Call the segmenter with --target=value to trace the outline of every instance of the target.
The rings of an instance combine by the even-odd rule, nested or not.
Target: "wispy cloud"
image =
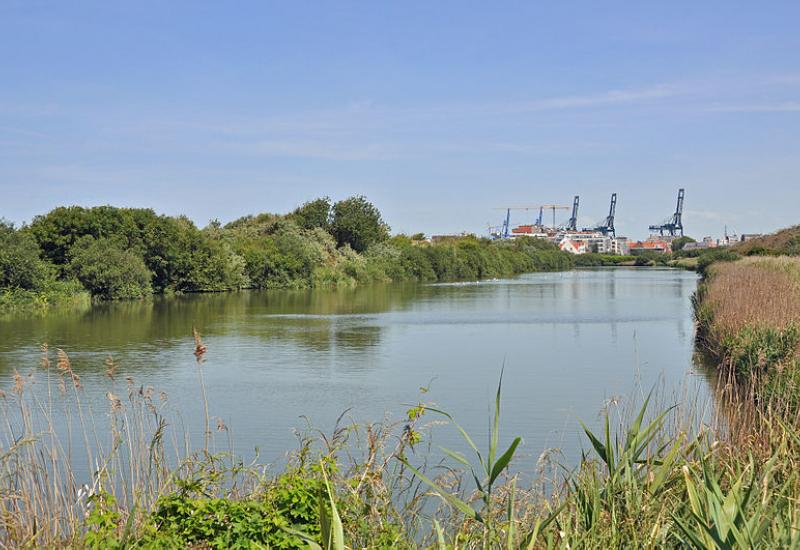
[[[398,146],[374,143],[337,143],[329,141],[317,140],[298,141],[294,140],[269,140],[251,142],[225,143],[220,146],[226,150],[237,153],[249,154],[268,157],[302,157],[329,160],[388,160],[397,158],[402,155]]]
[[[711,107],[707,110],[715,112],[750,113],[777,113],[800,112],[800,101],[781,101],[783,102],[765,103],[739,104],[735,105],[719,105]]]
[[[684,211],[684,215],[689,218],[700,219],[707,222],[721,223],[730,222],[733,220],[737,219],[737,215],[732,213],[709,210],[695,210],[689,209]]]
[[[552,138],[541,142],[535,138],[517,142],[511,139],[501,141],[481,139],[478,134],[471,137],[471,128],[483,129],[488,118],[495,127],[519,125],[519,116],[524,114],[615,107],[662,100],[686,92],[676,86],[662,84],[643,88],[610,90],[601,93],[554,96],[524,101],[495,101],[402,107],[379,106],[368,100],[352,103],[339,109],[301,112],[276,117],[221,120],[204,124],[193,119],[184,127],[173,127],[178,136],[191,127],[194,134],[206,132],[209,139],[206,145],[235,153],[269,157],[304,157],[331,160],[391,160],[428,154],[503,153],[522,155],[537,155],[598,148],[599,143],[553,143]],[[462,134],[457,140],[438,136],[445,127]],[[535,128],[536,120],[526,122],[527,130]]]
[[[512,103],[506,108],[510,111],[527,112],[572,109],[578,109],[638,103],[668,98],[687,93],[687,90],[671,85],[662,84],[646,88],[622,90],[610,90],[599,94],[579,95],[570,95],[540,99],[528,102]]]

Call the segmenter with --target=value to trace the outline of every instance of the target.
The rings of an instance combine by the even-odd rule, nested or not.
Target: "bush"
[[[578,255],[574,258],[576,266],[581,267],[610,266],[615,266],[630,263],[634,263],[636,258],[634,256],[626,255],[600,254],[598,253],[588,253],[586,254]]]
[[[12,225],[0,220],[0,288],[17,288],[27,290],[40,290],[46,287],[52,279],[53,271],[52,267],[40,258],[40,250],[34,238],[28,232],[15,230]]]
[[[670,258],[670,255],[648,250],[647,250],[636,253],[635,258],[634,266],[644,266],[665,265]]]
[[[19,288],[0,288],[0,313],[4,314],[11,313],[45,313],[52,307],[60,307],[87,308],[91,306],[91,298],[89,294],[78,281],[73,280],[67,281],[50,281],[45,288],[38,290],[27,290]]]
[[[319,228],[327,231],[330,227],[331,209],[331,200],[327,197],[323,197],[305,203],[292,212],[288,217],[292,220],[302,229],[314,229]]]
[[[132,250],[126,249],[118,242],[111,239],[96,239],[90,236],[85,236],[76,242],[70,250],[69,270],[94,297],[106,300],[141,298],[151,293],[151,275],[142,258]]]
[[[354,250],[358,252],[363,252],[371,245],[385,241],[389,235],[389,226],[384,222],[378,209],[363,196],[356,196],[337,202],[333,207],[330,231],[340,246],[347,244]]]
[[[713,249],[709,249],[704,251],[698,256],[697,269],[700,273],[705,273],[710,265],[716,262],[729,262],[738,260],[741,256],[734,251],[724,248],[717,248]]]
[[[148,520],[153,532],[146,543],[154,547],[166,546],[215,548],[226,549],[234,547],[255,548],[254,543],[269,548],[294,549],[304,549],[309,547],[307,543],[286,529],[300,531],[314,537],[319,537],[319,496],[324,490],[323,482],[313,468],[303,469],[290,469],[271,481],[263,495],[254,495],[250,499],[238,500],[205,496],[202,491],[191,490],[193,482],[181,481],[182,491],[159,498],[155,510]],[[246,546],[233,546],[244,541]]]

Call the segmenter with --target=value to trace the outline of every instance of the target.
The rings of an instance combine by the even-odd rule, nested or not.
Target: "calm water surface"
[[[67,350],[101,422],[108,409],[105,396],[111,385],[105,375],[104,359],[110,355],[120,364],[116,391],[124,394],[125,376],[165,392],[199,442],[203,432],[202,409],[191,331],[197,325],[209,349],[203,369],[212,416],[222,418],[231,429],[236,451],[246,455],[258,446],[266,460],[279,460],[294,444],[293,428],[305,426],[304,415],[315,426],[328,431],[343,410],[356,420],[380,420],[386,415],[397,418],[419,398],[419,386],[431,386],[424,398],[446,409],[480,439],[487,434],[489,412],[501,367],[505,364],[503,426],[505,436],[523,435],[525,453],[534,460],[544,448],[559,447],[568,461],[574,460],[581,445],[578,419],[594,425],[605,400],[617,396],[629,396],[658,384],[667,395],[705,392],[706,379],[693,368],[693,324],[689,299],[698,282],[695,273],[676,270],[640,269],[603,269],[527,275],[514,279],[465,284],[391,285],[343,291],[282,291],[183,296],[144,303],[109,304],[83,313],[52,314],[44,318],[0,320],[0,388],[12,386],[14,369],[26,374],[38,364],[40,342]],[[460,447],[452,429],[436,428],[436,443]]]

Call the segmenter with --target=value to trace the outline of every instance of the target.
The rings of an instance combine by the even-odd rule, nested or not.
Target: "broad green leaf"
[[[500,474],[508,465],[514,454],[517,447],[521,441],[521,437],[516,437],[509,447],[493,466],[488,483],[490,487]]]

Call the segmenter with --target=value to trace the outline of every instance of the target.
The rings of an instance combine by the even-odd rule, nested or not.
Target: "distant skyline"
[[[581,195],[580,226],[592,224],[606,215],[610,193],[618,192],[617,233],[639,239],[673,211],[678,187],[686,188],[685,227],[691,237],[721,236],[726,225],[731,232],[769,232],[800,221],[800,3],[676,2],[661,4],[569,2],[436,3],[291,2],[69,2],[4,1],[0,7],[0,217],[19,224],[62,204],[151,207],[161,214],[186,214],[202,227],[214,217],[226,222],[248,213],[289,211],[302,202],[327,194],[335,200],[361,193],[375,203],[395,232],[485,233],[488,225],[500,225],[504,214],[498,207],[552,203],[570,205],[574,195]],[[537,212],[513,214],[512,223],[530,222]]]

